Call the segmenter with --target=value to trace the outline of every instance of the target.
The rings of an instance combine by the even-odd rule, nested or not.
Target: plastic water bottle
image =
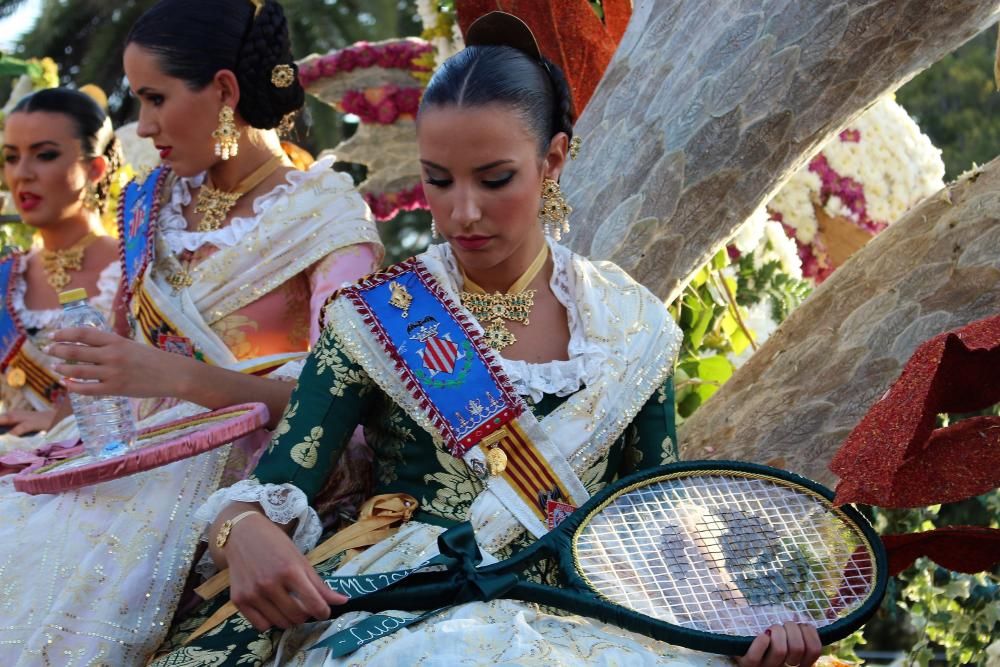
[[[91,396],[69,392],[70,399],[79,433],[87,453],[103,459],[123,453],[134,444],[136,437],[136,426],[128,397],[114,396]],[[110,330],[107,322],[100,312],[88,304],[86,289],[74,289],[58,294],[63,309],[62,328],[91,327],[106,331]]]

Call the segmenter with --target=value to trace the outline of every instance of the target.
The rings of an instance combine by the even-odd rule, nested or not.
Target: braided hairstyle
[[[562,132],[573,138],[574,111],[568,83],[561,69],[546,58],[541,59],[511,46],[487,45],[475,45],[467,47],[444,62],[434,75],[423,94],[418,115],[427,109],[439,106],[473,107],[494,104],[504,105],[516,111],[537,138],[540,155],[545,156],[553,137]]]
[[[100,214],[104,213],[107,205],[112,183],[123,163],[123,156],[120,143],[114,133],[111,122],[101,107],[89,96],[76,90],[64,88],[53,88],[40,90],[20,100],[10,113],[46,112],[63,114],[71,120],[75,129],[75,133],[81,144],[81,152],[85,159],[92,159],[102,155],[106,160],[107,167],[103,176],[96,184],[96,193],[99,200]]]
[[[225,69],[234,72],[240,89],[239,114],[252,128],[267,129],[278,127],[285,115],[298,111],[304,105],[305,93],[297,78],[297,67],[292,59],[288,26],[282,6],[274,0],[264,0],[258,12],[251,0],[160,0],[135,22],[126,40],[126,45],[134,43],[155,54],[164,73],[184,81],[193,90],[201,90],[211,82],[218,71]],[[272,71],[277,65],[289,65],[296,74],[290,87],[281,88],[271,83]]]

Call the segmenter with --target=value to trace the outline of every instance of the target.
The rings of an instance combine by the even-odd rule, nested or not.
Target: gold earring
[[[297,112],[293,111],[288,113],[283,116],[276,130],[279,135],[286,137],[291,135],[295,128],[295,124]]]
[[[578,158],[580,148],[582,144],[582,140],[578,137],[574,137],[571,141],[569,145],[569,154],[571,159],[574,160]]]
[[[558,183],[552,179],[547,178],[543,180],[542,205],[539,215],[545,234],[557,241],[561,239],[562,235],[570,232],[569,216],[572,211],[562,193]]]
[[[97,185],[91,182],[85,188],[83,195],[83,206],[90,211],[99,212],[101,207],[101,199],[97,190]]]
[[[235,124],[234,119],[234,114],[233,109],[225,105],[220,109],[219,116],[219,125],[217,129],[213,131],[212,136],[215,140],[215,155],[221,157],[222,160],[227,160],[231,157],[235,157],[238,153],[239,130]]]

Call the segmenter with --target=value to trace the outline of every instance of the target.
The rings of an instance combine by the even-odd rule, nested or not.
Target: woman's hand
[[[56,411],[52,410],[37,411],[33,410],[13,410],[0,415],[0,426],[8,426],[12,427],[7,431],[10,435],[20,436],[36,432],[48,430],[52,426],[55,419]]]
[[[86,395],[113,395],[139,398],[173,396],[180,396],[180,381],[185,375],[185,366],[192,362],[188,358],[138,343],[113,333],[91,328],[82,327],[59,330],[53,337],[55,342],[48,347],[47,353],[69,363],[56,364],[53,369],[66,377],[65,384],[68,391]],[[92,382],[80,382],[75,380],[88,380]]]
[[[774,625],[755,638],[746,654],[735,660],[740,667],[810,667],[819,659],[822,647],[815,626],[788,622],[783,625]]]
[[[233,526],[223,550],[229,568],[231,600],[257,630],[264,631],[274,626],[286,629],[311,619],[324,620],[330,617],[330,605],[343,604],[348,598],[331,590],[322,580],[284,531],[262,514],[247,517]],[[214,537],[217,533],[217,528],[209,533]]]

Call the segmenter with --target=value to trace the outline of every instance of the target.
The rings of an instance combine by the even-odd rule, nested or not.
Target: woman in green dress
[[[305,648],[367,616],[357,611],[328,622],[331,607],[345,600],[326,586],[316,572],[344,575],[395,570],[418,565],[436,553],[438,534],[459,522],[470,521],[486,558],[503,559],[529,544],[585,499],[620,476],[677,460],[671,373],[681,334],[658,299],[609,262],[589,262],[554,241],[570,212],[557,186],[570,149],[573,125],[570,98],[562,72],[542,58],[528,29],[511,16],[495,14],[477,22],[467,37],[468,48],[447,61],[427,86],[418,118],[418,140],[428,199],[442,242],[416,258],[342,291],[327,307],[325,333],[308,361],[271,445],[250,479],[216,493],[199,513],[216,565],[229,568],[231,598],[241,613],[187,641],[224,600],[216,600],[177,624],[155,665],[342,665],[347,661]],[[631,664],[724,665],[729,659],[678,648],[580,617],[556,615],[517,601],[462,604],[419,624],[368,643],[346,659],[352,664]],[[375,493],[415,499],[420,509],[398,531],[345,562],[344,552],[333,553],[314,570],[303,554],[317,543],[326,520],[337,511],[324,502],[330,473],[359,422],[375,455]],[[811,665],[820,653],[815,628],[789,623],[760,635],[740,665]],[[540,569],[532,575],[545,580],[553,573]]]

